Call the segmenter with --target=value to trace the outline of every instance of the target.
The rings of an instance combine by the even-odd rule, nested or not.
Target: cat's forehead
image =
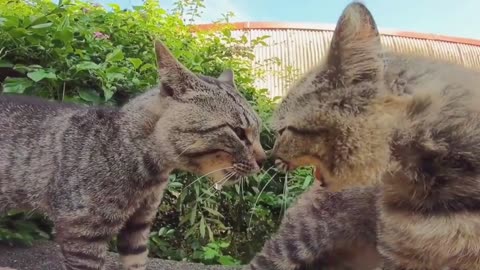
[[[275,112],[272,120],[272,124],[276,127],[281,128],[286,125],[290,122],[304,118],[310,114],[313,115],[321,106],[321,102],[318,93],[313,92],[309,91],[301,92],[292,92],[286,95],[286,96],[279,105]]]
[[[205,91],[202,95],[205,101],[202,104],[206,110],[216,114],[218,118],[223,118],[231,124],[239,125],[243,127],[248,127],[258,129],[260,125],[260,119],[246,99],[239,92],[234,85],[208,76],[201,75],[197,75],[198,77],[206,87]]]

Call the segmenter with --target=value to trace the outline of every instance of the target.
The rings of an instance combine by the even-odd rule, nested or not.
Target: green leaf
[[[91,102],[95,104],[99,104],[101,102],[101,98],[97,92],[93,90],[87,89],[81,89],[83,90],[79,90],[78,93],[80,97],[81,98],[86,101]]]
[[[207,229],[209,238],[210,241],[214,241],[214,236],[212,231],[210,227],[210,226],[207,225]]]
[[[111,67],[106,69],[106,73],[107,79],[111,81],[111,80],[120,79],[124,79],[125,77],[124,73],[128,72],[129,71],[125,68],[119,67]]]
[[[211,197],[214,196],[214,192],[213,194],[210,190],[206,189],[203,189],[202,187],[202,190],[203,194],[207,195]]]
[[[17,64],[12,68],[15,70],[22,73],[26,74],[27,72],[31,70],[31,68],[25,65],[21,64]]]
[[[111,3],[112,4],[108,4],[108,6],[109,6],[114,10],[112,11],[119,12],[121,9],[120,5]]]
[[[27,75],[29,78],[35,82],[38,82],[44,79],[53,79],[53,80],[57,79],[57,77],[55,73],[47,70],[41,69],[30,72],[28,72]]]
[[[303,189],[305,190],[311,183],[313,178],[311,177],[313,176],[308,175],[307,177],[306,175],[304,182],[302,186],[302,190]]]
[[[198,182],[194,184],[194,188],[197,199],[200,195],[200,186]]]
[[[180,182],[169,182],[169,188],[182,188],[183,186],[184,185]]]
[[[76,65],[76,69],[79,71],[84,70],[96,70],[101,68],[101,66],[93,62],[88,61],[84,61]]]
[[[12,68],[14,65],[11,63],[5,60],[1,60],[0,58],[0,68]]]
[[[13,29],[8,32],[10,36],[14,37],[15,38],[23,38],[27,36],[31,35],[31,32],[27,30],[24,28],[18,27]]]
[[[73,32],[67,29],[62,29],[64,30],[57,31],[55,34],[55,38],[56,38],[64,42],[64,43],[68,43],[73,40],[74,36]]]
[[[24,93],[25,90],[33,85],[32,81],[26,78],[11,78],[9,77],[4,81],[3,86],[3,92],[8,93],[15,93],[20,94]]]
[[[202,218],[200,220],[200,235],[203,239],[205,236],[205,217],[204,219],[202,215]]]
[[[218,262],[222,265],[237,265],[239,264],[238,261],[233,258],[234,257],[228,256],[220,256],[218,260]]]
[[[205,206],[202,208],[207,211],[213,215],[221,217],[223,217],[223,215],[216,210],[213,209]]]
[[[108,87],[104,87],[102,88],[104,95],[104,100],[107,101],[111,99],[114,93],[113,88]]]
[[[114,80],[123,79],[125,78],[124,74],[120,73],[110,72],[108,73],[107,74],[107,79],[110,81]]]
[[[226,248],[230,246],[230,243],[225,241],[223,241],[218,244],[221,248]]]
[[[113,62],[122,61],[124,59],[124,55],[122,51],[122,50],[117,48],[112,52],[107,55],[106,60],[108,62]]]
[[[18,18],[14,16],[3,16],[2,19],[3,25],[1,26],[6,27],[18,27],[20,22],[19,18]]]
[[[192,226],[195,222],[196,217],[197,213],[197,204],[195,204],[190,214],[190,223]]]
[[[53,25],[54,24],[50,22],[48,23],[44,23],[31,26],[32,29],[40,29],[47,28]]]
[[[128,59],[132,64],[136,70],[143,62],[141,59],[137,58],[128,58]]]
[[[140,71],[142,72],[148,69],[156,69],[156,66],[152,65],[154,64],[147,63],[145,64],[144,65],[140,67]]]
[[[214,223],[221,229],[227,229],[226,227],[220,220],[211,218],[207,218],[205,219],[212,223]]]
[[[209,260],[215,258],[218,254],[218,252],[217,251],[210,248],[205,248],[204,255],[203,254],[204,258],[205,259]]]

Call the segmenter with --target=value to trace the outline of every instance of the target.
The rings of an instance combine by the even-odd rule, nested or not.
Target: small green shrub
[[[0,0],[0,81],[3,92],[38,96],[50,99],[94,105],[119,106],[135,95],[157,84],[158,80],[153,49],[153,39],[158,38],[164,41],[178,59],[194,72],[215,76],[228,67],[233,69],[239,89],[263,119],[262,142],[265,149],[270,149],[275,139],[268,125],[268,120],[276,104],[276,99],[269,99],[266,89],[255,89],[254,81],[266,73],[254,66],[253,46],[266,46],[266,36],[249,41],[246,35],[235,36],[227,23],[215,31],[193,32],[191,25],[199,15],[204,2],[200,0],[179,0],[173,12],[167,12],[154,0],[146,0],[143,5],[135,7],[131,10],[123,10],[116,5],[110,5],[109,9],[82,1],[61,1],[58,5],[46,0],[15,1]],[[205,181],[196,181],[199,177],[180,172],[173,174],[150,237],[151,256],[179,260],[186,260],[211,264],[236,264],[248,262],[262,246],[264,241],[275,231],[285,210],[299,194],[312,183],[311,171],[307,169],[285,176],[276,171],[272,163],[267,163],[263,172],[256,176],[245,179],[242,183],[217,192]],[[21,213],[0,217],[0,240],[19,240],[28,244],[35,239],[46,237],[50,227],[44,219],[28,218]],[[284,74],[286,78],[292,76],[292,70],[287,69]],[[220,22],[227,22],[230,17],[228,13]]]
[[[36,214],[31,214],[13,211],[4,216],[0,216],[0,241],[6,242],[9,244],[13,244],[18,243],[26,245],[31,245],[34,240],[46,239],[50,239],[51,229],[50,223],[43,216]]]

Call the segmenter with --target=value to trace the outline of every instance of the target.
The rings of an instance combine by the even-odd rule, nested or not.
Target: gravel
[[[62,270],[60,260],[59,248],[54,242],[37,242],[32,247],[28,247],[0,245],[0,270],[12,270],[12,268],[16,270]],[[232,270],[238,270],[242,267],[211,266],[164,260],[149,258],[147,270]],[[108,253],[106,270],[116,270],[121,269],[119,264],[118,255],[113,253]]]

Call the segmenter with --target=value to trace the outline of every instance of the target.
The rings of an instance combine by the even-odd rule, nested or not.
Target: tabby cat
[[[369,10],[362,4],[354,2],[346,7],[337,24],[326,59],[296,83],[276,110],[273,125],[278,134],[273,153],[280,168],[290,170],[307,165],[315,166],[318,183],[308,191],[288,213],[277,233],[249,265],[247,269],[276,270],[298,269],[310,263],[316,264],[316,269],[372,269],[381,265],[386,270],[437,270],[442,269],[471,270],[480,268],[480,73],[454,64],[412,55],[392,53],[383,49],[375,22]],[[363,265],[338,266],[334,263],[347,264],[356,257]]]
[[[151,224],[154,219],[171,171],[177,169],[199,174],[208,174],[216,184],[233,183],[240,177],[256,173],[265,155],[259,141],[260,120],[249,104],[236,89],[232,71],[228,70],[216,78],[193,74],[178,62],[162,43],[156,42],[155,46],[161,82],[160,86],[141,95],[119,108],[76,106],[17,96],[5,95],[0,96],[0,213],[13,209],[37,210],[47,214],[54,221],[56,241],[61,245],[65,269],[103,269],[108,240],[118,234],[118,249],[124,269],[145,269],[147,254],[147,241]]]

